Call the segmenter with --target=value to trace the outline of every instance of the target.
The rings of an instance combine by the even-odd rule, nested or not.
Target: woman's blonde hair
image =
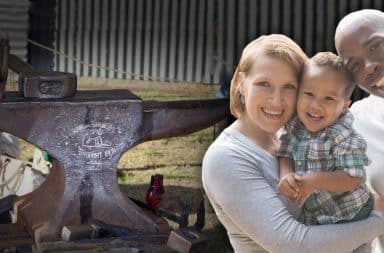
[[[254,62],[258,60],[257,56],[259,56],[263,54],[281,59],[285,61],[293,67],[298,79],[300,78],[303,68],[305,62],[308,58],[301,48],[290,38],[281,34],[272,34],[270,35],[264,35],[259,37],[251,42],[244,48],[238,65],[236,68],[231,81],[230,94],[230,106],[231,114],[237,118],[239,118],[244,111],[245,107],[243,95],[240,93],[239,84],[239,79],[240,73],[248,74],[252,67]]]

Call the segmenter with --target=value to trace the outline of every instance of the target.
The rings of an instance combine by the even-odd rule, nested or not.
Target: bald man
[[[377,10],[367,9],[350,13],[341,20],[336,28],[335,37],[335,45],[337,51],[353,74],[360,88],[370,93],[370,96],[353,104],[351,110],[355,118],[354,126],[364,137],[368,143],[367,153],[372,162],[366,169],[368,182],[377,193],[384,197],[384,12]],[[375,248],[375,253],[384,253],[384,236],[380,236],[378,245]]]

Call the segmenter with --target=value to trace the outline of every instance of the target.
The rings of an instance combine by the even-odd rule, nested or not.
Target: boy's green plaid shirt
[[[353,121],[353,117],[351,113],[347,112],[334,124],[318,132],[314,133],[308,132],[296,116],[286,127],[287,133],[281,136],[281,146],[277,155],[292,158],[295,162],[295,173],[302,175],[313,172],[331,172],[337,170],[341,170],[353,177],[361,177],[365,182],[365,173],[364,166],[368,165],[370,161],[366,155],[366,141],[352,127]],[[304,210],[305,223],[310,224],[328,224],[335,223],[342,220],[351,220],[359,211],[369,199],[370,193],[365,185],[361,185],[360,187],[353,191],[341,193],[335,193],[322,190],[317,190],[305,201]]]

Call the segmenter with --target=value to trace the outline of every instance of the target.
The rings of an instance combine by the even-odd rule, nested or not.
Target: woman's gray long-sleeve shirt
[[[205,191],[212,204],[219,219],[226,228],[232,245],[237,253],[255,252],[259,245],[269,252],[274,253],[345,253],[350,252],[362,244],[370,241],[376,236],[384,233],[384,220],[382,215],[375,211],[365,220],[349,223],[328,225],[306,226],[298,222],[290,213],[295,214],[298,210],[284,202],[277,193],[278,173],[277,159],[258,146],[231,126],[225,129],[222,133],[208,149],[203,161],[202,181]]]

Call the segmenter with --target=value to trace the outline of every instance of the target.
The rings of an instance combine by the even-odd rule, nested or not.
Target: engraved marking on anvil
[[[74,138],[78,139],[81,142],[79,146],[78,154],[85,159],[87,164],[97,165],[102,164],[100,160],[110,159],[113,155],[117,153],[118,151],[116,147],[119,146],[119,143],[112,144],[111,140],[116,139],[116,133],[120,134],[123,132],[122,129],[115,127],[111,124],[107,123],[92,123],[94,124],[81,125],[77,126],[72,132],[74,134]]]

